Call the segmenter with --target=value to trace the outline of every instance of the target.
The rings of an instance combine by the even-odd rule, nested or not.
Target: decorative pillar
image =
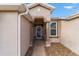
[[[50,24],[46,23],[46,47],[52,46],[51,45],[49,34],[50,36],[49,31],[49,25]]]

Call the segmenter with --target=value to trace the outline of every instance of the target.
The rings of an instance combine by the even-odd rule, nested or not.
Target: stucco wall
[[[21,33],[21,44],[20,42],[21,46],[20,48],[21,50],[21,56],[24,56],[26,53],[29,47],[30,39],[30,24],[31,26],[30,22],[28,22],[26,18],[22,16],[21,17],[21,30],[20,35]]]
[[[50,21],[50,17],[51,13],[50,10],[49,10],[45,8],[40,6],[37,6],[31,9],[30,10],[30,14],[34,17],[44,17],[46,22],[46,20]],[[40,8],[40,12],[39,10]]]
[[[57,23],[57,37],[50,37],[51,42],[54,43],[52,42],[56,43],[60,43],[60,38],[61,34],[60,36],[61,32],[61,21],[60,20],[56,21]],[[53,21],[52,20],[52,22],[53,22]]]
[[[16,12],[0,12],[0,55],[4,56],[8,56],[12,55],[13,56],[17,55],[17,17],[18,13]]]
[[[61,42],[62,44],[70,49],[74,52],[78,54],[79,54],[79,18],[69,21],[62,21],[61,24]]]

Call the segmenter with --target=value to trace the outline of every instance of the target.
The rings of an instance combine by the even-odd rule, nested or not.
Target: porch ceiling
[[[35,18],[34,23],[35,24],[44,24],[44,19],[42,18]]]

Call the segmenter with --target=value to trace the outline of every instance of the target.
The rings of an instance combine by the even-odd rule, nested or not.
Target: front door
[[[36,26],[36,39],[42,39],[43,37],[43,27],[41,26]]]

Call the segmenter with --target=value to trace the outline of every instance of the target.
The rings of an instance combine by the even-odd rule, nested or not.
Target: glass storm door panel
[[[42,26],[36,26],[36,39],[42,39],[43,34],[42,33],[42,29],[43,31]]]

